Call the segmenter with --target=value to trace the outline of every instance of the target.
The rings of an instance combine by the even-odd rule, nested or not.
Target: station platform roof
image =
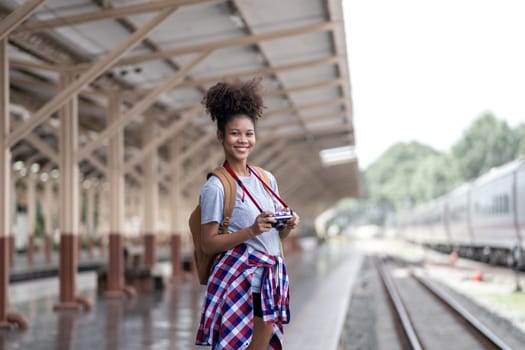
[[[40,168],[50,171],[58,162],[60,124],[57,111],[71,97],[78,96],[79,144],[78,160],[82,179],[97,178],[104,181],[108,159],[108,140],[119,129],[124,129],[126,184],[140,186],[143,173],[141,162],[149,152],[159,152],[160,187],[168,192],[173,168],[168,140],[181,139],[181,160],[184,195],[195,199],[207,171],[221,162],[222,150],[216,140],[215,129],[200,104],[204,91],[220,79],[262,77],[266,111],[258,126],[257,145],[250,161],[273,172],[278,179],[281,193],[305,217],[314,217],[341,198],[360,196],[358,159],[325,165],[318,154],[323,150],[343,147],[350,152],[355,145],[350,79],[347,58],[341,0],[268,0],[264,1],[170,0],[147,1],[121,0],[1,0],[0,15],[6,20],[0,34],[8,40],[11,127],[13,131],[7,142],[12,148],[13,160],[40,164]],[[145,142],[142,137],[143,121],[154,118],[157,137],[153,142]],[[108,120],[108,109],[115,98],[122,113],[117,121]],[[65,83],[64,76],[74,76],[73,82]],[[8,27],[7,18],[16,20]]]

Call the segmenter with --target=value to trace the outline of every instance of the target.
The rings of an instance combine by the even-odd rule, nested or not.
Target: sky
[[[525,122],[525,0],[343,0],[345,27],[354,113],[356,148],[360,168],[365,169],[392,145],[398,142],[418,141],[441,151],[448,152],[474,120],[486,112],[490,112],[513,127]]]

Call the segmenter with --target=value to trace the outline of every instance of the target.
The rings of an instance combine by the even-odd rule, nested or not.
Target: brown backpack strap
[[[250,167],[254,169],[262,180],[269,186],[271,186],[269,179],[266,172],[263,168],[256,166],[250,165]],[[265,190],[270,194],[270,197],[272,197],[272,195],[266,187],[265,186]]]
[[[235,204],[237,189],[237,185],[235,181],[231,175],[223,167],[219,167],[208,174],[208,179],[211,175],[218,177],[222,184],[224,189],[224,207],[223,214],[222,233],[227,233],[230,222],[230,220]]]

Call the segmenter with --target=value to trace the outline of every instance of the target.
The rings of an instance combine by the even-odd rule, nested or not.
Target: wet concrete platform
[[[93,309],[89,312],[55,312],[52,307],[57,302],[58,282],[57,278],[48,278],[10,284],[11,309],[15,312],[23,314],[29,321],[29,329],[25,331],[15,330],[8,331],[0,330],[0,349],[47,349],[78,349],[82,350],[101,349],[174,349],[179,350],[208,348],[194,346],[193,341],[199,320],[204,288],[195,281],[180,281],[176,283],[168,283],[164,290],[140,294],[134,298],[123,300],[109,299],[96,294],[96,273],[85,272],[78,275],[78,293],[88,297],[93,303]],[[352,288],[363,259],[362,253],[345,243],[331,243],[292,254],[286,257],[291,283],[291,323],[285,327],[285,350],[311,349],[336,350],[342,330]]]

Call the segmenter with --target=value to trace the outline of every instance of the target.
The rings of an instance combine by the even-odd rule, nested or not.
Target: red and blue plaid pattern
[[[205,300],[203,305],[200,325],[196,338],[196,345],[213,345],[212,350],[220,350],[245,349],[250,343],[253,331],[253,304],[251,288],[251,281],[256,267],[264,267],[261,291],[263,318],[264,322],[268,324],[273,323],[273,333],[269,349],[274,350],[282,349],[283,337],[283,324],[289,323],[289,285],[285,265],[281,256],[272,256],[242,244],[235,248],[227,251],[215,265],[209,278]]]

